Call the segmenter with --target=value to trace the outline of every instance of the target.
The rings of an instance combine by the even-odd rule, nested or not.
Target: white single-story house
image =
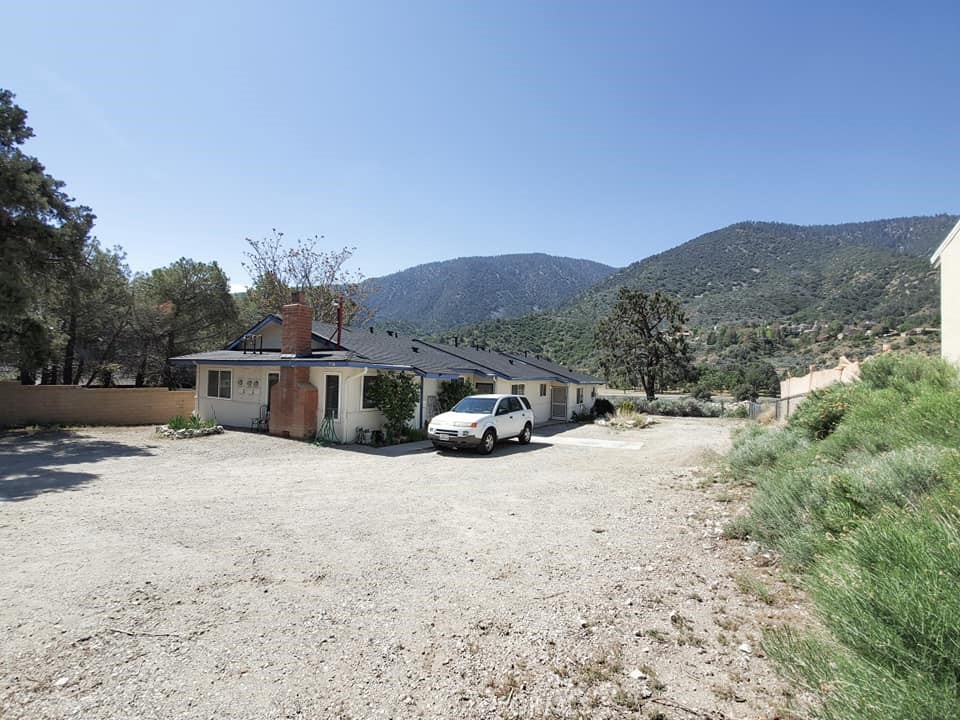
[[[960,240],[956,240],[960,234],[960,222],[959,220],[931,257],[932,266],[940,268],[941,288],[941,356],[954,363],[960,364]]]
[[[359,429],[380,430],[385,421],[370,399],[371,380],[383,371],[404,372],[414,377],[420,388],[420,399],[411,426],[422,428],[438,412],[437,396],[441,381],[468,379],[482,392],[525,394],[532,403],[537,424],[553,420],[569,420],[574,412],[588,412],[603,380],[559,366],[539,356],[428,342],[389,331],[351,328],[313,321],[311,308],[296,301],[284,307],[281,316],[270,315],[220,351],[197,353],[169,359],[172,364],[196,367],[196,412],[201,419],[214,419],[226,426],[250,427],[255,419],[266,416],[270,434],[312,439],[321,425],[331,426],[340,442],[354,442]]]

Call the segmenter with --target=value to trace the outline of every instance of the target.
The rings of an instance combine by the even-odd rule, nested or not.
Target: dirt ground
[[[241,432],[190,440],[160,440],[150,428],[90,428],[70,432],[0,434],[0,717],[7,718],[775,718],[787,703],[786,691],[760,650],[759,627],[791,612],[791,601],[741,593],[745,576],[775,586],[765,562],[747,544],[723,541],[719,530],[735,507],[718,487],[703,487],[717,453],[726,449],[733,424],[715,419],[663,419],[648,429],[619,432],[599,426],[562,426],[538,435],[528,447],[507,441],[490,456],[407,448],[387,454],[355,449],[327,448]]]

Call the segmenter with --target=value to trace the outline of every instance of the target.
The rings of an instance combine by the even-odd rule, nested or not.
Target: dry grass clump
[[[618,408],[613,416],[609,416],[604,420],[597,420],[598,424],[604,424],[619,430],[636,429],[641,429],[652,425],[654,421],[646,414],[638,411],[633,407],[632,403],[625,403]]]

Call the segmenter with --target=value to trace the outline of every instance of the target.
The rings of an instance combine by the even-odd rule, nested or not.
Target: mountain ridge
[[[459,325],[501,317],[512,317],[533,312],[557,309],[580,293],[614,272],[616,268],[590,260],[550,255],[546,253],[513,253],[493,256],[470,256],[422,264],[363,282],[367,293],[366,304],[374,313],[374,323],[431,332],[443,330]]]
[[[666,292],[681,301],[693,328],[710,328],[725,324],[738,327],[790,324],[813,326],[875,324],[896,328],[939,324],[939,274],[930,266],[929,257],[958,219],[956,215],[941,214],[828,225],[805,226],[759,221],[742,221],[699,236],[676,247],[638,261],[614,273],[554,311],[486,321],[458,327],[450,332],[490,346],[539,351],[562,363],[592,369],[593,330],[598,319],[608,312],[620,286]]]

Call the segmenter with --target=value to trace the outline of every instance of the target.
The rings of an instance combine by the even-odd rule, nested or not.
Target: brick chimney
[[[281,313],[283,322],[282,326],[281,349],[282,354],[291,354],[301,357],[310,355],[312,347],[312,329],[313,313],[311,307],[303,302],[303,293],[294,291],[290,304],[284,305]]]
[[[276,387],[269,422],[269,432],[273,435],[304,439],[314,439],[317,429],[318,389],[310,383],[310,368],[306,366],[281,366],[279,382]],[[302,294],[295,291],[290,304],[284,306],[281,313],[282,319],[281,352],[284,356],[309,357],[312,349],[312,310],[309,305],[304,304]],[[287,357],[281,361],[286,362],[293,358]]]

